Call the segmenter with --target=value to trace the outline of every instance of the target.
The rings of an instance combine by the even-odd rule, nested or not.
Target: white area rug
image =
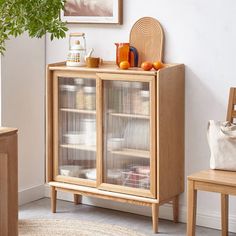
[[[19,220],[19,236],[144,236],[144,235],[129,229],[122,227],[114,225],[104,224],[100,224],[95,222],[91,222],[76,220],[44,220],[38,219],[40,220]]]

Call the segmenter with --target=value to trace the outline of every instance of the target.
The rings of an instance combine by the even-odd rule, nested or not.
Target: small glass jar
[[[122,90],[122,82],[120,81],[113,81],[112,84],[114,86],[113,88],[109,90],[109,101],[111,105],[109,108],[114,111],[120,113],[118,112],[122,112],[122,105],[123,101]]]
[[[142,113],[141,102],[142,102],[141,95],[140,90],[141,92],[142,87],[142,83],[140,82],[133,82],[132,85],[132,113],[137,114],[138,114]]]
[[[92,86],[85,86],[84,89],[84,109],[89,110],[95,110],[96,108],[96,88]]]
[[[141,93],[141,110],[143,115],[149,115],[150,113],[150,91],[146,90],[142,90]]]
[[[131,92],[131,82],[122,82],[122,89],[121,94],[123,98],[122,100],[123,106],[123,110],[122,108],[123,113],[130,114],[131,112],[131,97],[132,99]]]
[[[80,110],[83,110],[84,108],[84,86],[83,88],[84,83],[84,79],[80,78],[76,78],[74,81],[74,82],[77,86],[76,99],[76,108]]]
[[[75,98],[76,86],[74,85],[60,85],[59,90],[60,88],[60,107],[63,108],[75,108]]]

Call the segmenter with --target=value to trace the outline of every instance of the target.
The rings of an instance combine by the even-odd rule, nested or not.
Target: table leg
[[[152,218],[153,228],[153,232],[156,233],[158,232],[158,225],[159,221],[158,223],[159,219],[158,220],[159,216],[159,205],[155,203],[153,203],[152,206]]]
[[[74,204],[77,205],[81,203],[81,199],[82,199],[81,195],[75,194],[74,195]]]
[[[228,204],[229,198],[227,194],[221,194],[221,218],[222,232],[222,236],[227,236],[228,234]]]
[[[178,223],[179,217],[179,197],[178,194],[175,198],[174,196],[173,203],[173,219],[174,223]]]
[[[188,204],[187,221],[187,236],[195,236],[196,217],[197,197],[197,190],[194,189],[194,181],[192,180],[188,180],[188,199],[187,206]]]
[[[56,188],[53,186],[51,186],[51,209],[52,213],[56,213],[56,207],[57,193]]]

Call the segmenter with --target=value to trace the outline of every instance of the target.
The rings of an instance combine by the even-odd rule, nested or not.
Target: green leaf
[[[0,0],[0,52],[2,55],[5,50],[5,43],[9,38],[9,36],[17,37],[27,31],[30,37],[34,37],[41,38],[47,33],[51,33],[50,37],[52,41],[55,38],[61,38],[65,37],[68,30],[65,23],[60,21],[60,12],[64,7],[65,0]]]

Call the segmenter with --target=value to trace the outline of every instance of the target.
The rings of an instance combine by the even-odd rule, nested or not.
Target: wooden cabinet
[[[92,196],[141,205],[152,206],[153,228],[156,233],[158,225],[158,209],[160,205],[172,201],[173,205],[174,220],[178,221],[178,197],[184,190],[184,65],[171,64],[159,71],[144,71],[140,69],[130,70],[119,70],[114,64],[106,64],[97,69],[92,69],[80,67],[73,68],[67,67],[62,63],[48,65],[47,88],[47,127],[47,178],[52,190],[52,211],[56,212],[56,191],[66,191],[74,194],[77,204],[81,195]]]
[[[11,128],[0,127],[0,236],[18,236],[18,170],[17,166],[18,162],[17,147],[17,129]]]

